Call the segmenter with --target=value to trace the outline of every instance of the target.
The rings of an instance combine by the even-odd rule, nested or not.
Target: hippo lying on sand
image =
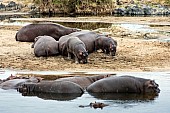
[[[141,94],[144,93],[142,94],[149,93],[154,93],[158,94],[160,91],[159,87],[158,89],[158,84],[156,84],[153,80],[141,78],[130,76],[121,76],[119,77],[113,77],[105,78],[95,82],[89,86],[87,87],[87,91],[93,93],[137,93]]]
[[[34,42],[32,46],[33,49],[34,47],[34,52],[35,56],[39,57],[42,56],[46,56],[44,57],[50,56],[57,55],[59,54],[58,47],[58,41],[56,41],[53,37],[49,36],[40,36],[36,37]]]
[[[70,81],[75,83],[79,85],[84,89],[86,89],[91,83],[92,85],[92,83],[104,78],[112,76],[110,75],[104,74],[106,75],[102,74],[104,75],[100,74],[102,75],[88,76],[82,76],[70,77],[60,78],[54,81]]]
[[[80,63],[80,62],[84,63],[82,64],[87,63],[88,54],[86,48],[85,44],[77,37],[70,37],[68,40],[66,45],[68,53],[68,57],[70,60],[72,55],[73,55],[75,59],[75,63]]]
[[[59,24],[47,23],[40,23],[38,24],[30,24],[23,27],[17,32],[15,37],[16,39],[16,41],[29,42],[33,42],[35,38],[39,36],[43,36],[45,35],[53,37],[55,40],[59,40],[60,37],[71,33],[77,31],[81,31],[75,28],[71,28],[63,26]]]
[[[47,93],[61,93],[59,94],[66,93],[79,93],[81,94],[85,92],[83,91],[82,87],[75,83],[68,81],[42,81],[38,83],[26,83],[22,85],[18,88],[18,91],[21,93],[38,92]]]

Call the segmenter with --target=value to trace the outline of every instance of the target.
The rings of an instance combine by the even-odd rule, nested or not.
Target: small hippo
[[[61,94],[64,93],[62,94],[73,93],[79,93],[81,94],[85,92],[83,91],[82,87],[75,83],[68,81],[42,81],[38,83],[26,83],[22,85],[18,88],[18,91],[21,93],[38,92],[47,93],[54,93],[58,94],[57,93]]]
[[[39,36],[43,36],[45,35],[53,37],[54,39],[58,41],[60,37],[71,33],[73,32],[80,31],[79,29],[66,27],[59,24],[49,23],[39,23],[37,24],[30,24],[23,27],[17,32],[15,37],[16,41],[27,42],[33,42],[35,38]]]
[[[66,43],[68,54],[68,58],[71,59],[71,55],[74,55],[75,59],[75,63],[84,63],[82,64],[87,63],[88,53],[86,49],[86,47],[84,43],[77,37],[70,37],[67,41],[67,45]]]
[[[40,57],[42,56],[46,57],[50,56],[59,55],[58,45],[58,41],[56,41],[53,37],[49,36],[38,36],[37,38],[36,36],[34,43],[32,44],[32,48],[34,48],[34,53],[36,57]]]
[[[116,42],[113,38],[105,36],[106,35],[102,35],[98,36],[99,37],[95,40],[95,44],[96,50],[101,49],[102,49],[102,51],[106,54],[110,54],[111,56],[115,56],[116,52],[117,44],[117,40]]]
[[[149,79],[140,78],[131,76],[121,76],[117,77],[118,76],[114,77],[111,77],[102,79],[97,81],[93,83],[87,87],[87,91],[91,93],[133,93],[144,94],[148,93],[152,94],[150,93],[158,94],[160,91],[159,87],[158,89],[158,84],[154,82],[156,81],[154,81]]]
[[[70,77],[60,78],[54,81],[70,81],[75,83],[79,85],[84,89],[85,89],[91,84],[94,82],[96,82],[98,80],[108,77],[112,76],[108,74],[100,74],[102,75],[88,76],[80,76]]]

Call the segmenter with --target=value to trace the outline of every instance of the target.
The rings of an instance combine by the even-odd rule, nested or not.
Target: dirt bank
[[[58,56],[45,58],[42,57],[38,58],[34,56],[33,50],[31,47],[32,43],[24,42],[15,42],[15,36],[16,32],[22,27],[19,26],[0,26],[0,39],[1,37],[0,46],[0,68],[5,68],[27,70],[51,70],[55,71],[59,70],[68,71],[170,71],[170,46],[166,43],[161,43],[157,41],[152,41],[144,40],[142,34],[138,35],[135,34],[127,35],[127,31],[119,27],[114,27],[102,30],[105,32],[110,32],[112,37],[118,41],[117,53],[115,57],[112,57],[105,55],[99,51],[95,53],[90,54],[88,59],[90,63],[86,64],[75,64],[72,60],[68,60],[62,56]],[[157,22],[170,22],[169,18],[165,18],[159,17],[159,21],[154,19],[154,17],[146,17],[148,18],[141,17],[142,23],[148,22],[152,23]],[[127,20],[127,18],[129,22],[134,22],[133,19],[137,22],[136,17],[134,19],[125,17],[124,19],[122,18],[116,20],[116,22],[122,22]],[[111,17],[109,21],[114,21]]]

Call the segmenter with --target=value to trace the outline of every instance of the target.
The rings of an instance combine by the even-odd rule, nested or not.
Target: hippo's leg
[[[72,53],[68,52],[68,59],[71,59],[71,54]]]
[[[75,56],[75,63],[78,64],[79,62],[79,58],[78,60],[77,56]]]

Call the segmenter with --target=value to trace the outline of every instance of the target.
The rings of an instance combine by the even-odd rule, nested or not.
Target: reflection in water
[[[90,93],[90,95],[91,95],[95,98],[105,100],[119,100],[126,101],[124,100],[129,101],[150,101],[155,99],[158,95],[152,94],[136,94],[132,93],[134,94],[128,93]]]
[[[34,92],[32,92],[28,93],[22,94],[22,96],[37,96],[39,98],[46,100],[54,100],[63,101],[67,101],[75,99],[78,97],[81,97],[83,95],[78,93],[72,94],[74,93],[70,94],[63,94],[49,93]]]
[[[68,27],[70,27],[82,29],[94,30],[100,28],[107,28],[111,26],[113,24],[108,23],[104,23],[92,22],[56,22],[58,23]]]

